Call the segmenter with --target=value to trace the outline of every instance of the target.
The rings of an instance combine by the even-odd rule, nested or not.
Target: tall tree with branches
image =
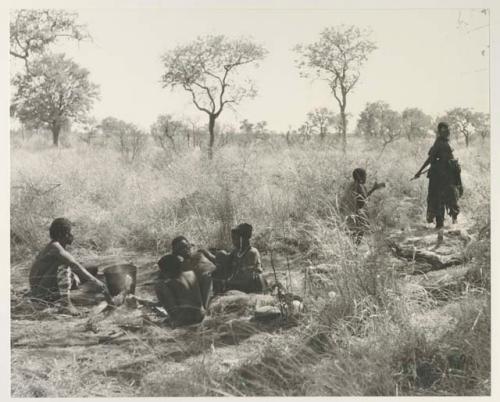
[[[312,76],[327,82],[338,104],[340,110],[342,145],[345,153],[347,141],[347,98],[359,81],[361,68],[367,60],[370,53],[377,48],[375,43],[369,39],[370,32],[354,26],[342,26],[325,28],[320,34],[319,40],[311,44],[299,44],[293,49],[299,54],[298,65],[302,76],[307,77]]]
[[[87,30],[86,26],[78,22],[78,13],[55,9],[20,9],[12,11],[10,21],[10,55],[18,59],[23,60],[27,74],[30,74],[30,65],[34,58],[44,55],[49,47],[60,39],[69,39],[79,41],[91,39],[90,35]]]
[[[209,147],[209,157],[212,158],[215,139],[215,122],[226,106],[234,106],[239,104],[243,99],[256,97],[256,90],[251,80],[241,77],[243,67],[249,65],[255,65],[264,58],[267,52],[263,47],[246,39],[231,40],[222,35],[211,35],[204,37],[199,37],[194,41],[185,45],[179,46],[165,53],[162,58],[166,72],[162,75],[163,86],[172,89],[180,87],[189,93],[196,108],[208,115]]]
[[[480,112],[476,112],[469,108],[455,108],[446,112],[446,114],[442,120],[449,123],[452,132],[457,132],[463,136],[466,146],[469,147],[471,141],[475,134],[481,135],[489,124],[489,116]]]
[[[14,96],[13,104],[16,108],[18,116],[21,122],[30,124],[35,127],[45,127],[50,129],[53,135],[53,146],[59,146],[59,137],[62,127],[69,122],[79,122],[84,121],[94,102],[99,96],[99,87],[89,80],[89,71],[81,67],[63,54],[46,55],[32,63],[30,74],[18,74],[13,82],[17,90]]]

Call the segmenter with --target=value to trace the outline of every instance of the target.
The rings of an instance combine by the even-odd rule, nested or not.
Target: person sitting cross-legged
[[[229,290],[236,290],[248,293],[259,293],[263,292],[266,286],[266,282],[262,274],[261,260],[259,251],[251,245],[250,240],[253,229],[251,225],[247,223],[243,223],[231,230],[231,238],[234,249],[229,253],[220,250],[215,256],[206,250],[202,250],[211,261],[216,264],[216,269],[212,274],[214,286],[214,293],[223,293]]]
[[[76,261],[76,260],[66,249],[73,241],[73,236],[71,232],[72,224],[67,218],[57,218],[52,223],[49,230],[51,240],[37,256],[31,267],[29,275],[30,295],[32,299],[37,299],[49,302],[61,302],[66,311],[73,315],[78,315],[79,311],[74,307],[71,296],[71,291],[77,289],[81,282],[82,278],[96,285],[109,302],[112,302],[106,285],[87,271],[85,267]]]

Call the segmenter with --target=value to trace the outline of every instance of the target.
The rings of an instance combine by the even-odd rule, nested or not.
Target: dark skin
[[[193,256],[192,250],[192,246],[190,242],[186,240],[182,240],[173,247],[172,252],[173,255],[180,256],[184,261],[184,269],[189,271],[184,272],[191,272],[189,266],[186,262]],[[202,303],[203,307],[206,309],[208,306],[210,294],[211,283],[211,279],[209,275],[201,274],[198,279],[198,283],[200,288]],[[189,289],[194,289],[190,281],[190,285]],[[187,287],[184,288],[187,289]]]
[[[71,245],[74,238],[70,229],[60,236],[52,240],[52,244],[56,246],[59,250],[60,255],[67,265],[78,275],[85,278],[90,282],[94,283],[104,295],[108,303],[112,303],[112,300],[106,285],[101,281],[88,272],[84,266],[77,262],[75,258],[70,253],[66,251],[67,246]],[[74,307],[70,297],[69,292],[64,300],[66,309],[72,314],[79,314],[78,310]]]
[[[431,161],[431,156],[429,156],[425,161],[421,168],[419,170],[412,179],[418,179],[421,175],[423,171],[426,167],[430,165]],[[450,134],[449,129],[445,126],[441,127],[438,132],[438,135],[443,138],[449,138]]]
[[[202,319],[205,314],[205,308],[202,297],[200,286],[194,271],[182,271],[177,277],[165,282],[158,283],[156,287],[156,291],[159,298],[170,316],[176,324],[190,324],[198,322]]]
[[[367,192],[366,197],[367,198],[374,192],[377,190],[385,187],[385,183],[379,183],[375,182],[372,188]],[[362,172],[358,176],[354,178],[356,182],[362,185],[366,184],[367,177],[366,173]]]

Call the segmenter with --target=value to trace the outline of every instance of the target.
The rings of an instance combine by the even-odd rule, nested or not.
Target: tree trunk
[[[464,135],[465,139],[466,146],[468,149],[469,145],[469,134],[467,133]]]
[[[51,128],[51,130],[53,138],[53,145],[56,147],[58,147],[59,143],[59,138],[61,127],[59,124],[53,124]]]
[[[345,105],[341,106],[340,110],[341,120],[341,126],[342,144],[342,148],[344,155],[346,152],[347,142],[346,133],[347,129],[346,127],[347,123],[346,120]]]
[[[213,147],[215,140],[215,135],[214,131],[216,116],[210,113],[209,118],[209,126],[208,124],[210,140],[209,141],[209,146],[208,151],[209,159],[213,159]]]

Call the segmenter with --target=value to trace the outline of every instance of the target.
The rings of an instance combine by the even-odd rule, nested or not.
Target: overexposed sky
[[[225,109],[219,120],[222,124],[235,124],[246,118],[252,121],[266,120],[271,129],[282,130],[300,125],[305,119],[306,113],[315,107],[326,106],[338,111],[337,105],[326,84],[322,82],[301,78],[294,62],[296,56],[292,49],[295,44],[315,41],[323,28],[340,24],[352,24],[372,29],[378,49],[372,53],[362,72],[361,79],[348,100],[348,111],[354,116],[352,123],[368,101],[384,100],[399,112],[406,107],[417,107],[434,116],[456,106],[471,107],[478,111],[488,112],[489,106],[489,82],[488,53],[482,57],[481,52],[489,43],[488,17],[476,10],[368,10],[364,11],[318,10],[226,10],[118,9],[79,9],[80,20],[87,24],[94,39],[93,43],[65,44],[58,49],[66,52],[80,64],[90,70],[92,80],[101,86],[101,100],[96,102],[93,113],[98,118],[113,116],[137,124],[147,130],[160,113],[169,113],[178,117],[197,117],[201,123],[206,123],[206,116],[192,105],[189,94],[180,89],[172,91],[163,88],[159,80],[163,71],[160,56],[167,50],[206,34],[224,34],[230,37],[250,36],[270,52],[258,68],[250,70],[259,92],[255,99],[246,100],[233,112]]]

